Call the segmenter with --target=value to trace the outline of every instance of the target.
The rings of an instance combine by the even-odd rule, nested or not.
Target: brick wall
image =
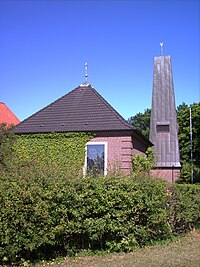
[[[147,150],[145,146],[144,148],[142,144],[139,145],[140,142],[136,139],[131,136],[130,133],[124,132],[113,132],[108,135],[108,133],[98,133],[95,138],[89,141],[96,142],[107,142],[108,148],[107,146],[108,152],[107,150],[108,156],[108,172],[114,171],[121,171],[124,173],[129,174],[132,168],[132,156],[139,153],[143,153]]]
[[[109,135],[109,137],[107,133],[103,133],[97,134],[90,142],[107,142],[108,168],[108,172],[122,171],[124,173],[129,174],[132,168],[132,157],[137,154],[144,154],[147,148],[147,146],[134,137],[126,133],[127,132],[121,133],[116,132]],[[150,171],[151,177],[158,177],[166,180],[170,182],[174,182],[180,175],[180,168],[158,168]]]
[[[129,173],[131,169],[132,155],[133,148],[131,136],[113,136],[109,137],[96,137],[89,141],[94,142],[107,142],[107,146],[108,152],[107,150],[108,160],[108,172],[111,171],[116,171],[120,170],[126,173]]]
[[[157,168],[159,169],[155,169],[151,170],[150,174],[152,177],[156,177],[161,178],[167,180],[167,181],[172,183],[174,182],[179,178],[180,174],[180,168]]]

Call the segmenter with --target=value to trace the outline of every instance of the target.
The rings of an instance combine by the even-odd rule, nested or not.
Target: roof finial
[[[85,72],[86,84],[88,81],[88,63],[86,61],[85,66]]]
[[[163,56],[163,52],[164,52],[163,48],[164,44],[163,42],[160,42],[160,50],[161,56]]]

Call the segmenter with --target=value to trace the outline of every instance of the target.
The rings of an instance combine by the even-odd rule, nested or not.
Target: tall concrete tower
[[[181,166],[180,163],[179,149],[178,136],[178,127],[176,119],[176,108],[175,101],[173,80],[172,73],[172,68],[170,56],[159,56],[154,58],[154,69],[153,84],[152,101],[152,105],[150,127],[150,140],[154,145],[154,149],[156,153],[157,168],[152,171],[153,175],[166,179],[171,182],[175,181],[179,175]]]

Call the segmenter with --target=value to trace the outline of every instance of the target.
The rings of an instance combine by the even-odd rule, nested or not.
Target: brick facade
[[[180,168],[159,168],[151,170],[150,175],[153,177],[160,178],[168,181],[169,182],[173,183],[174,182],[180,177]]]
[[[128,132],[124,131],[125,132],[118,132],[102,133],[98,133],[94,138],[89,141],[92,142],[107,142],[107,147],[108,173],[113,172],[120,171],[126,174],[130,174],[132,167],[132,160],[133,156],[139,154],[144,155],[147,149],[147,146],[134,136],[130,135]],[[151,170],[150,175],[153,177],[164,179],[172,183],[178,179],[180,175],[180,168],[159,168]]]
[[[128,174],[131,172],[132,168],[132,159],[133,155],[140,154],[138,153],[143,154],[146,150],[147,149],[146,145],[143,146],[138,140],[131,135],[126,132],[112,132],[112,133],[105,135],[105,133],[100,133],[95,136],[90,142],[107,142],[107,146],[108,164],[107,163],[108,168],[108,172],[122,171],[124,173]]]

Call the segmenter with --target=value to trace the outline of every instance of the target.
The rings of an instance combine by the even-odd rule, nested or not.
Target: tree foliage
[[[150,124],[151,109],[147,109],[143,112],[145,113],[140,113],[140,112],[133,116],[128,119],[128,122],[137,129],[147,138],[149,138]]]
[[[200,103],[195,103],[189,106],[184,103],[177,107],[177,120],[179,127],[179,133],[178,135],[179,139],[180,155],[182,167],[181,178],[180,182],[181,181],[188,183],[192,182],[191,181],[191,158],[190,129],[190,109],[191,107],[192,121],[192,147],[193,155],[194,177],[194,182],[200,182],[200,159],[199,155],[200,147]]]

